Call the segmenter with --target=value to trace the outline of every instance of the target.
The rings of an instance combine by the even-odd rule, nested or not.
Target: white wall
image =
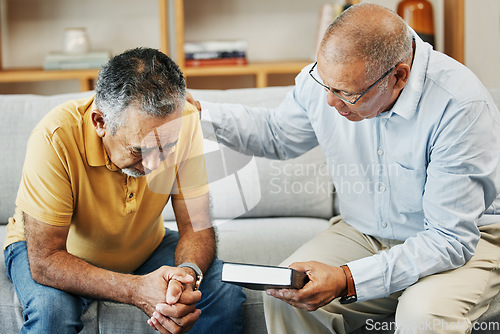
[[[116,53],[135,46],[144,46],[159,47],[159,22],[156,14],[158,9],[156,0],[44,0],[3,0],[7,6],[6,30],[3,35],[4,39],[3,43],[4,65],[11,67],[41,66],[46,53],[53,51],[60,51],[64,29],[68,27],[86,27],[94,50],[109,50]]]
[[[308,59],[314,57],[318,24],[319,12],[322,5],[328,2],[333,3],[337,1],[313,0],[302,1],[298,0],[254,0],[250,1],[238,0],[212,0],[208,1],[185,1],[186,14],[186,41],[196,41],[208,39],[246,39],[248,44],[248,58],[253,61],[281,59],[285,60]]]
[[[466,0],[465,7],[465,63],[471,70],[475,72],[487,87],[500,89],[500,0]]]
[[[4,67],[10,68],[21,67],[38,67],[42,66],[46,53],[53,51],[61,51],[62,45],[63,32],[66,27],[83,27],[87,28],[93,50],[108,50],[115,54],[137,46],[146,46],[158,48],[160,44],[159,35],[158,0],[7,0],[0,0],[2,4],[2,59]],[[16,83],[0,84],[0,93],[26,93],[49,94],[79,91],[81,86],[77,80],[36,83]]]

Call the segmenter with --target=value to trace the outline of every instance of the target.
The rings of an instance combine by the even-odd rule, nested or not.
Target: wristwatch
[[[179,268],[186,267],[190,268],[196,273],[196,277],[194,289],[195,291],[198,290],[203,278],[203,274],[201,270],[196,264],[188,262],[186,262],[179,265],[178,266]]]
[[[341,268],[343,269],[346,276],[347,284],[347,295],[340,298],[340,303],[343,304],[349,304],[357,301],[357,297],[353,278],[350,270],[348,266],[346,265],[342,265]]]

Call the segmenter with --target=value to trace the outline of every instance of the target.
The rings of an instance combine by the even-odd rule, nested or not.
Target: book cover
[[[203,42],[189,42],[184,44],[185,58],[186,61],[201,60],[236,59],[246,59],[247,42],[243,41],[207,41]]]
[[[233,41],[214,41],[192,42],[186,42],[184,45],[184,50],[186,54],[194,54],[208,52],[230,52],[228,53],[236,52],[245,53],[247,49],[247,42],[240,40]]]
[[[199,60],[212,59],[233,58],[245,58],[247,54],[243,51],[208,51],[204,52],[203,51],[199,52],[185,53],[185,59],[188,60]]]
[[[222,272],[222,281],[255,290],[278,289],[286,288],[287,289],[301,289],[309,280],[307,275],[291,268],[283,267],[240,263],[228,262],[224,262]]]
[[[217,59],[194,59],[186,60],[185,63],[186,67],[193,67],[214,66],[240,65],[244,65],[248,64],[246,58],[221,58]]]

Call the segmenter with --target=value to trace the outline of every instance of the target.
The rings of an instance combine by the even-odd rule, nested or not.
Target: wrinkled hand
[[[156,311],[148,321],[149,325],[163,334],[172,333],[184,333],[190,330],[201,314],[201,310],[196,308],[196,304],[201,298],[201,291],[193,291],[191,284],[183,285],[179,282],[171,281],[168,290],[173,290],[173,294],[167,293],[167,302],[159,303],[156,307]],[[171,289],[172,286],[176,286],[175,287]]]
[[[188,92],[186,92],[186,101],[190,103],[195,106],[200,113],[200,117],[201,115],[201,106],[200,102],[194,99],[192,95]]]
[[[329,303],[335,298],[341,295],[346,290],[346,277],[342,268],[331,266],[315,261],[309,262],[297,262],[290,265],[290,268],[306,273],[309,277],[309,281],[301,290],[291,289],[272,289],[266,290],[267,294],[279,299],[295,307],[309,311],[313,311]]]
[[[193,291],[192,286],[194,278],[181,268],[164,266],[147,275],[142,276],[138,276],[138,282],[133,304],[142,309],[147,315],[151,317],[148,322],[151,326],[162,333],[184,333],[191,328],[199,317],[201,311],[196,309],[196,304],[201,298],[201,292],[197,291]]]

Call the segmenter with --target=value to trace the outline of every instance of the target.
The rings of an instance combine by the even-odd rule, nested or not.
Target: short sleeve
[[[61,226],[66,226],[70,224],[73,211],[73,196],[66,165],[66,151],[57,136],[42,129],[36,129],[32,133],[28,142],[27,147],[21,182],[16,201],[16,205],[33,218],[52,225]]]

